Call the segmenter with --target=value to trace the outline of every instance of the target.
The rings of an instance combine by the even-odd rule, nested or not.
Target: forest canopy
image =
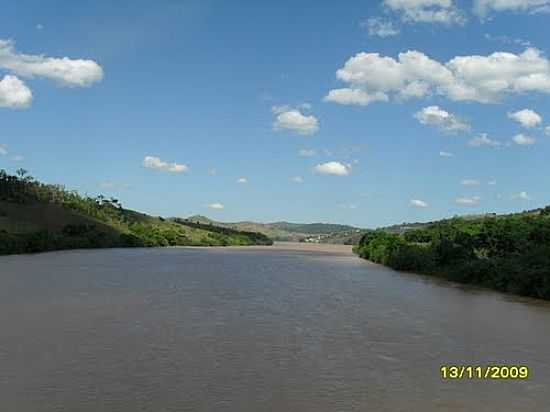
[[[482,286],[506,292],[550,300],[550,206],[533,212],[506,216],[494,216],[471,220],[459,218],[433,223],[424,228],[408,231],[402,234],[392,234],[381,230],[366,233],[355,248],[356,253],[363,258],[400,270],[417,272],[441,276],[454,281]]]

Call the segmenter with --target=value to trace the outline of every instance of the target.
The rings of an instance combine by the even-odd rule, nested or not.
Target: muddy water
[[[27,256],[0,257],[0,410],[21,412],[52,411],[157,411],[251,411],[315,412],[384,411],[550,411],[550,305],[456,285],[413,274],[403,274],[354,258],[349,247],[282,244],[259,248],[135,249],[60,252]],[[490,364],[520,364],[529,366],[532,374],[527,381],[442,381],[439,371],[441,364]]]

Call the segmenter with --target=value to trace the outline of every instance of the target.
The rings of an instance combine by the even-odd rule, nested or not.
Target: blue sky
[[[372,227],[408,221],[423,221],[461,214],[517,211],[550,204],[549,177],[550,119],[549,0],[387,0],[346,2],[322,1],[218,1],[46,2],[22,0],[4,3],[0,19],[0,167],[12,171],[22,166],[40,179],[93,195],[102,193],[120,198],[125,206],[156,215],[183,216],[199,213],[221,220],[294,221],[330,221]]]

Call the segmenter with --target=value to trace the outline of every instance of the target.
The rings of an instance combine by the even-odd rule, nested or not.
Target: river
[[[133,249],[91,250],[0,257],[0,410],[8,412],[74,411],[83,412],[128,412],[233,411],[237,412],[464,411],[550,411],[550,304],[462,286],[427,277],[397,272],[356,258],[347,246],[277,244],[273,247]],[[522,381],[442,380],[439,371],[441,364],[521,364],[530,367],[530,378]]]

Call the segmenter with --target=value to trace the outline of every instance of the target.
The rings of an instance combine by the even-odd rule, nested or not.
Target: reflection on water
[[[286,244],[271,248],[183,249],[139,249],[65,252],[0,258],[0,410],[21,412],[52,411],[255,411],[313,412],[364,411],[549,411],[550,399],[550,304],[478,290],[471,290],[422,276],[398,273],[353,257],[348,247]],[[525,364],[531,368],[531,379],[520,382],[445,382],[440,379],[439,365],[446,364]]]

